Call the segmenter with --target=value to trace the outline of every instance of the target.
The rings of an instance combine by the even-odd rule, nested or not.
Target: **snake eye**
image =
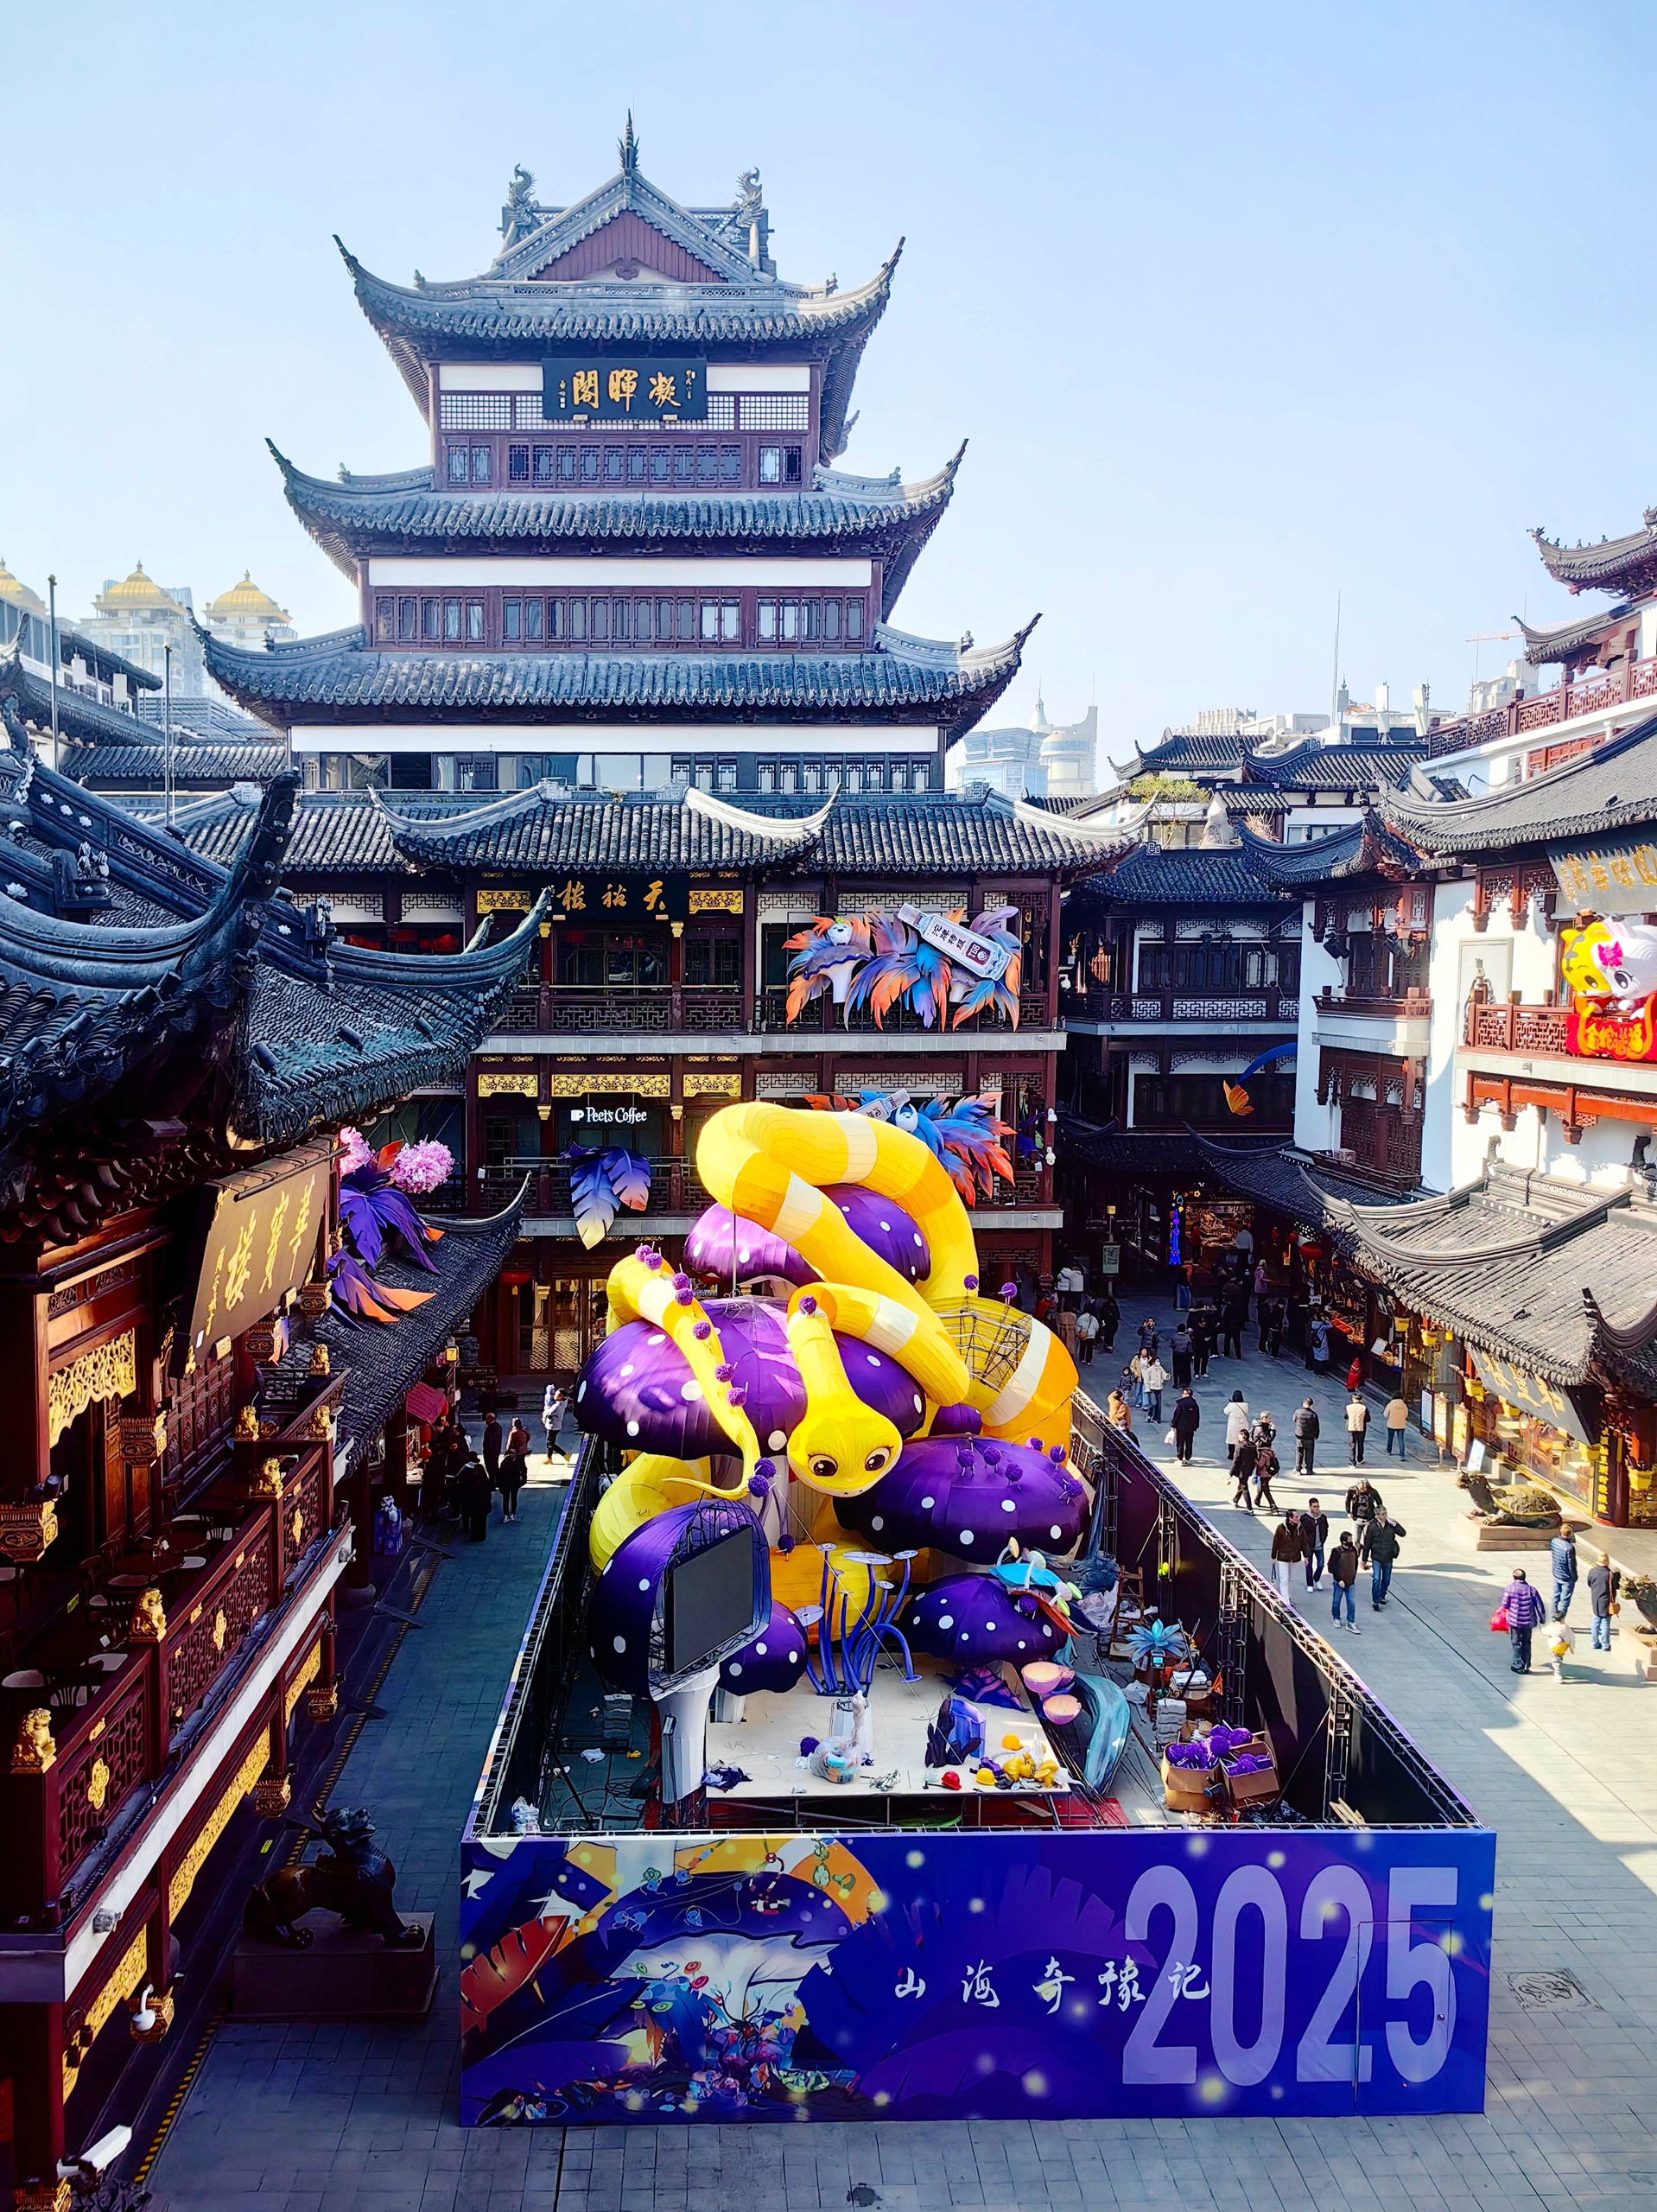
[[[819,1480],[826,1480],[833,1478],[838,1471],[837,1461],[830,1457],[821,1455],[812,1459],[809,1463],[813,1477]]]
[[[865,1471],[877,1474],[886,1466],[889,1454],[884,1446],[870,1452],[864,1463]]]

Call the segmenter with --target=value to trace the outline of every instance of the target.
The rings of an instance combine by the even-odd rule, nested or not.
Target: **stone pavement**
[[[561,1498],[538,1459],[519,1529],[501,1528],[441,1567],[380,1698],[390,1717],[365,1728],[334,1796],[374,1808],[399,1869],[399,1902],[436,1911],[445,1977],[430,2021],[421,2028],[221,2028],[150,2179],[158,2206],[178,2212],[812,2212],[854,2202],[897,2212],[1127,2205],[1196,2211],[1479,2212],[1485,2206],[1647,2208],[1657,2202],[1657,2066],[1648,2025],[1657,1999],[1657,1709],[1620,1654],[1596,1662],[1582,1646],[1565,1684],[1507,1673],[1507,1647],[1486,1626],[1508,1563],[1462,1548],[1453,1478],[1419,1457],[1370,1468],[1410,1532],[1391,1605],[1375,1617],[1360,1585],[1362,1636],[1337,1647],[1501,1833],[1489,2103],[1485,2115],[1285,2123],[1248,2120],[461,2131],[456,2124],[455,1863],[460,1831]],[[1254,1356],[1212,1369],[1199,1442],[1219,1448],[1185,1472],[1187,1488],[1252,1556],[1264,1560],[1271,1526],[1227,1509],[1221,1407],[1235,1385],[1286,1420],[1311,1382],[1300,1367]],[[1346,1484],[1339,1390],[1314,1385],[1328,1434],[1317,1494],[1337,1509]],[[1529,2010],[1510,1978],[1569,1976],[1540,1987],[1565,2003]],[[1101,1394],[1114,1368],[1100,1360],[1088,1378]],[[1308,1486],[1284,1479],[1279,1498],[1299,1503]],[[1309,1618],[1323,1626],[1329,1600],[1316,1593]]]

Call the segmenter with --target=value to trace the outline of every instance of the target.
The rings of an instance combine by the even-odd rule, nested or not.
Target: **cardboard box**
[[[1161,1761],[1161,1774],[1165,1789],[1165,1802],[1167,1808],[1177,1812],[1203,1814],[1215,1809],[1206,1792],[1214,1770],[1190,1770],[1171,1766],[1165,1752]]]
[[[1226,1761],[1222,1762],[1228,1793],[1234,1806],[1260,1802],[1276,1797],[1282,1788],[1277,1773],[1273,1748],[1268,1736],[1258,1732],[1234,1757],[1244,1752],[1263,1754],[1273,1761],[1269,1768],[1234,1775]]]

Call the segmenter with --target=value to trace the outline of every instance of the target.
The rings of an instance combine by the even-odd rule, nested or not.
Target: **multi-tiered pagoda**
[[[541,207],[520,169],[503,217],[504,247],[483,276],[458,282],[394,286],[345,254],[360,302],[428,422],[430,459],[399,474],[314,479],[277,455],[290,505],[360,594],[360,623],[346,631],[253,654],[208,641],[212,673],[232,694],[289,736],[318,784],[497,790],[538,783],[664,791],[676,781],[734,794],[941,791],[945,750],[1006,689],[1027,632],[990,649],[908,636],[889,620],[899,591],[950,498],[960,454],[924,481],[850,476],[828,467],[846,446],[855,370],[888,299],[897,253],[862,287],[798,286],[777,275],[757,173],[721,208],[682,207],[641,175],[630,118],[618,175],[574,207]]]

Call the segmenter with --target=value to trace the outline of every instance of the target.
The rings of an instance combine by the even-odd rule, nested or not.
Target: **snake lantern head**
[[[790,1308],[786,1333],[806,1390],[807,1411],[788,1437],[787,1457],[795,1477],[812,1488],[828,1496],[853,1497],[873,1487],[896,1461],[902,1448],[902,1434],[887,1417],[866,1403],[852,1390],[834,1333],[834,1300],[826,1286],[797,1293]]]

